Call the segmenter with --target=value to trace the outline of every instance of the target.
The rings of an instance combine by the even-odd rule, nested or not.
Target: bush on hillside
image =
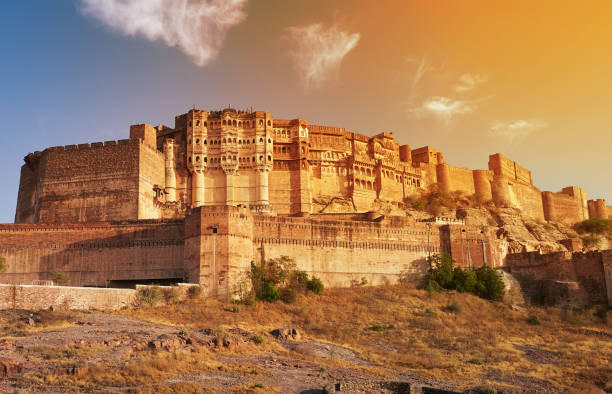
[[[0,272],[2,272],[7,269],[6,259],[4,257],[0,256]]]
[[[600,235],[612,235],[612,219],[607,219],[595,218],[593,219],[589,219],[579,223],[574,226],[576,231],[582,234],[589,233],[593,235],[597,234]]]
[[[444,289],[449,290],[456,290],[460,292],[469,292],[489,300],[500,300],[503,294],[505,287],[500,273],[488,265],[484,265],[473,271],[465,270],[460,267],[453,267],[454,262],[449,254],[444,253],[439,255],[435,254],[428,258],[429,263],[431,267],[425,277],[425,287],[430,291],[435,291]]]
[[[296,269],[294,261],[285,255],[279,258],[263,261],[258,264],[252,261],[250,276],[253,294],[256,299],[270,302],[274,302],[280,299],[288,303],[293,303],[297,301],[300,294],[305,294],[309,291],[318,294],[322,292],[324,288],[323,284],[320,279],[314,276],[309,277],[307,273]]]

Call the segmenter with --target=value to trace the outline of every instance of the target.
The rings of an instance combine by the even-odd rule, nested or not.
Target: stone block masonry
[[[483,202],[494,201],[496,205],[519,208],[524,216],[540,221],[562,221],[570,225],[589,218],[608,218],[612,209],[601,199],[587,202],[587,192],[572,185],[557,193],[542,192],[534,186],[531,171],[498,153],[490,156],[487,170],[476,170],[458,167],[445,162],[443,153],[429,146],[413,149],[408,145],[400,145],[388,131],[370,137],[336,127],[309,124],[305,119],[276,119],[267,111],[243,111],[227,108],[221,111],[191,110],[176,117],[174,128],[141,124],[130,126],[130,139],[49,148],[27,155],[22,168],[15,221],[19,223],[48,223],[173,218],[184,219],[188,209],[203,206],[244,205],[254,212],[284,215],[303,215],[317,213],[317,202],[338,199],[351,202],[346,207],[361,212],[368,211],[378,200],[403,208],[406,198],[425,191],[437,184],[443,192],[459,192],[467,196],[476,196]]]
[[[115,289],[95,288],[52,286],[22,285],[14,285],[0,284],[0,310],[9,309],[17,309],[38,310],[47,309],[51,307],[55,309],[66,308],[64,309],[83,310],[97,309],[104,310],[116,310],[133,305],[136,290],[128,289]]]

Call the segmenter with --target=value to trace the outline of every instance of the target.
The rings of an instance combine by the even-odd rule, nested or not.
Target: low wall
[[[87,310],[91,309],[114,310],[133,305],[136,290],[128,289],[95,288],[77,287],[55,286],[19,285],[0,284],[0,310],[9,309],[20,309],[35,310],[48,309],[49,307],[70,309]]]
[[[115,310],[135,306],[136,296],[140,290],[154,285],[136,285],[136,289],[97,288],[81,287],[35,285],[20,285],[0,284],[0,310],[11,309],[41,310],[50,308],[59,309],[82,310]],[[184,299],[188,296],[189,288],[198,285],[194,284],[180,283],[176,286],[155,286],[162,290],[177,289],[176,296],[180,299]],[[164,302],[163,298],[158,302]]]

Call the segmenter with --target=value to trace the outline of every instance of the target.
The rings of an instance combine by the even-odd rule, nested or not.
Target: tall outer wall
[[[426,259],[429,254],[451,252],[458,265],[476,267],[484,263],[483,252],[489,265],[500,266],[507,251],[504,240],[498,239],[491,229],[478,226],[442,225],[414,222],[411,218],[399,217],[379,218],[375,221],[326,219],[325,215],[312,218],[297,218],[254,215],[244,206],[205,206],[193,210],[184,221],[143,221],[120,223],[26,225],[0,225],[0,255],[7,257],[8,269],[0,274],[0,283],[29,284],[41,280],[52,280],[54,270],[69,273],[71,286],[113,286],[119,283],[171,279],[203,285],[206,295],[223,298],[233,293],[249,271],[251,262],[287,256],[295,260],[297,268],[319,276],[327,286],[347,286],[364,278],[373,284],[397,281],[401,275],[417,276],[425,273],[428,267]]]

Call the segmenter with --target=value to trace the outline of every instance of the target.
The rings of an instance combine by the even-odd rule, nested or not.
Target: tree
[[[483,265],[475,271],[478,282],[477,283],[477,289],[476,294],[483,298],[491,300],[500,300],[502,297],[505,289],[505,285],[501,274],[490,266],[488,265]]]

